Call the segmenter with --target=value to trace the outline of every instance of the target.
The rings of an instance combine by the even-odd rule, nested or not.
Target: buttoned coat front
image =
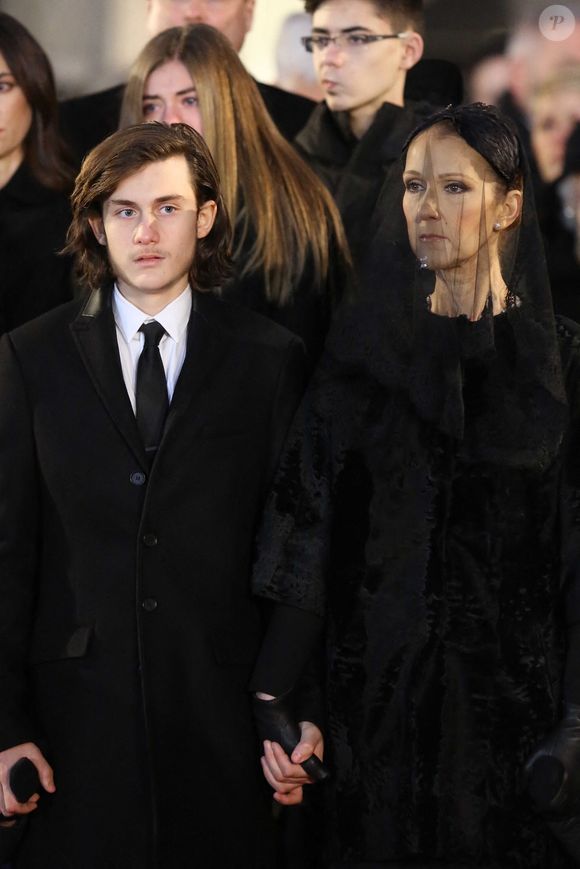
[[[246,685],[262,635],[261,614],[249,593],[248,580],[255,525],[277,456],[302,387],[303,349],[297,338],[268,320],[206,294],[194,293],[186,359],[175,390],[160,449],[149,468],[122,378],[109,292],[103,289],[84,302],[64,306],[2,338],[0,360],[0,750],[30,740],[38,743],[55,769],[56,796],[43,795],[14,864],[20,869],[122,869],[270,867],[268,796],[262,781]]]

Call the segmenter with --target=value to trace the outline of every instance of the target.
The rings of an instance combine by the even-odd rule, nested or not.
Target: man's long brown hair
[[[265,107],[255,83],[224,36],[207,25],[197,24],[162,32],[147,44],[133,65],[125,93],[121,115],[121,127],[142,120],[144,90],[149,75],[168,60],[178,60],[188,69],[197,92],[205,139],[219,169],[225,201],[237,229],[234,259],[238,260],[242,276],[255,271],[262,271],[268,299],[281,306],[289,302],[308,261],[313,265],[313,291],[325,282],[330,266],[329,248],[333,245],[335,253],[348,259],[341,221],[334,202],[323,184],[279,133]]]
[[[198,206],[213,199],[218,206],[215,222],[209,234],[197,240],[195,257],[191,267],[189,278],[192,288],[209,289],[221,285],[231,272],[228,252],[231,242],[231,228],[226,208],[221,194],[218,173],[208,148],[201,136],[185,124],[168,125],[156,123],[136,125],[114,133],[94,148],[84,160],[71,198],[73,215],[64,252],[74,255],[82,282],[94,289],[114,280],[106,248],[97,241],[89,223],[89,217],[102,217],[103,203],[111,197],[121,182],[147,165],[181,155],[186,159]]]

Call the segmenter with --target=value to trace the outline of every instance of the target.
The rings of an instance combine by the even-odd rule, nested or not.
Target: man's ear
[[[197,238],[205,238],[210,232],[216,219],[218,207],[215,201],[209,200],[198,208],[197,225]]]
[[[403,51],[401,64],[401,68],[408,70],[415,66],[422,56],[424,51],[424,42],[422,36],[414,31],[410,31],[407,36],[402,37],[403,47]]]
[[[103,221],[101,217],[89,217],[88,220],[92,230],[99,244],[106,246],[107,242]]]

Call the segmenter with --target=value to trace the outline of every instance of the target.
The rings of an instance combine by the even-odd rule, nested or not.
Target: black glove
[[[538,811],[544,814],[551,830],[571,856],[580,861],[580,705],[566,704],[563,708],[563,716],[560,722],[540,744],[526,765],[529,792],[533,802]]]
[[[17,800],[22,803],[27,802],[34,793],[39,793],[41,788],[37,770],[34,764],[27,758],[22,758],[10,769],[9,785]],[[9,816],[3,819],[0,815],[0,864],[6,863],[15,852],[24,832],[28,820],[27,816]]]
[[[566,704],[563,709],[563,716],[559,723],[540,744],[526,765],[526,769],[529,779],[529,791],[536,808],[543,813],[549,813],[551,817],[569,817],[580,813],[580,705]]]
[[[272,700],[262,700],[253,695],[253,711],[260,739],[277,742],[290,757],[300,740],[300,729],[291,710],[287,694]],[[328,769],[317,756],[313,755],[301,764],[305,772],[316,782],[321,782],[329,778],[330,774]]]

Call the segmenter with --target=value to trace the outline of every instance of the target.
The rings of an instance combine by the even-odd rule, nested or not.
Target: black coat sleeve
[[[580,331],[574,323],[563,318],[558,318],[558,330],[569,410],[569,424],[563,448],[563,459],[560,489],[560,536],[564,614],[566,626],[566,656],[564,672],[563,697],[566,702],[580,704],[580,450]]]
[[[26,678],[29,639],[35,598],[35,581],[39,548],[38,521],[38,477],[32,423],[32,416],[21,371],[10,338],[4,335],[0,343],[0,497],[0,751],[18,744],[36,739],[35,730],[26,710]]]
[[[332,519],[330,417],[324,384],[319,381],[318,371],[311,381],[293,421],[265,509],[258,537],[253,579],[254,594],[271,601],[298,608],[322,617],[325,609],[325,573],[329,547],[330,525]]]

